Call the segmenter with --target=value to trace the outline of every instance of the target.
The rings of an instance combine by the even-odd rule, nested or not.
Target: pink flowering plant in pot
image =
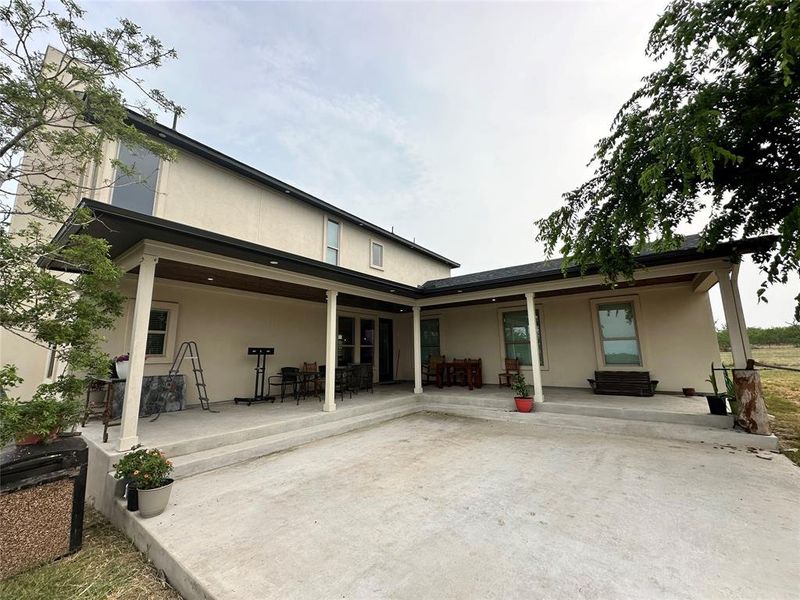
[[[128,353],[126,353],[121,355],[114,357],[115,368],[118,379],[127,379],[129,372],[129,363],[130,357]]]
[[[137,491],[139,512],[142,517],[151,517],[162,513],[168,504],[173,481],[169,476],[173,469],[172,461],[168,460],[163,452],[155,448],[147,449],[136,446],[115,464],[115,478],[128,480],[130,486],[135,487]]]

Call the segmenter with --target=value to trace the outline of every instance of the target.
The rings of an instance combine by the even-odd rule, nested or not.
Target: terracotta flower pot
[[[533,398],[529,397],[516,397],[514,398],[516,406],[518,412],[528,413],[532,411],[534,403]]]
[[[17,446],[40,444],[44,440],[43,436],[35,434],[25,434],[15,439],[15,442]]]
[[[162,513],[167,507],[174,481],[171,479],[166,479],[166,484],[158,488],[148,489],[138,489],[138,496],[139,512],[141,517],[146,518],[156,516]]]

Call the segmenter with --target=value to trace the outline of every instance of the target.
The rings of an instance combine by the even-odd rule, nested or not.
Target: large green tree
[[[651,31],[646,52],[661,67],[647,77],[614,118],[610,134],[598,142],[593,160],[596,169],[593,178],[565,195],[562,207],[538,222],[537,239],[544,242],[549,255],[560,250],[570,263],[584,270],[596,265],[611,282],[630,278],[636,265],[635,257],[647,246],[667,251],[680,245],[679,225],[703,218],[701,247],[709,248],[731,239],[777,233],[779,239],[770,249],[753,255],[765,274],[759,297],[770,284],[785,283],[800,266],[800,86],[797,79],[800,56],[800,0],[676,0],[670,3]],[[800,319],[800,294],[795,317]]]
[[[159,90],[147,89],[136,74],[145,69],[158,67],[166,60],[175,57],[175,52],[128,20],[120,20],[117,26],[96,32],[83,28],[84,11],[72,1],[33,4],[26,0],[10,0],[0,8],[0,263],[0,326],[4,331],[54,351],[63,366],[52,382],[38,386],[34,399],[74,399],[81,393],[87,376],[108,374],[109,361],[100,349],[100,330],[111,326],[121,310],[122,298],[116,288],[121,273],[110,259],[106,242],[84,235],[74,235],[55,245],[52,235],[67,218],[85,222],[93,217],[85,212],[72,213],[79,198],[94,195],[103,184],[92,184],[88,172],[103,160],[108,140],[118,140],[131,146],[144,147],[167,160],[174,158],[171,150],[131,126],[126,119],[130,107],[154,118],[153,110],[182,111]],[[20,381],[12,357],[5,353],[0,378],[0,387],[7,391]],[[38,269],[37,260],[56,256],[80,275]],[[135,177],[133,169],[114,160],[117,173]],[[45,51],[45,43],[52,42],[60,52]]]

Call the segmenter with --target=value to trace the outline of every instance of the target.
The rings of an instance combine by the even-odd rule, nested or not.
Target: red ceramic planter
[[[532,411],[534,402],[533,398],[515,397],[514,399],[518,412],[528,413]]]

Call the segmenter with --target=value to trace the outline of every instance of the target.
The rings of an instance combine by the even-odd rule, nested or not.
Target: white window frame
[[[539,315],[539,334],[542,343],[540,371],[549,371],[548,346],[547,341],[545,319],[545,312],[542,304],[536,303],[534,307]],[[506,357],[506,347],[503,317],[505,313],[514,312],[527,311],[527,305],[521,305],[517,306],[506,306],[497,310],[499,332],[500,350],[501,361],[504,363]],[[532,365],[519,365],[522,370],[528,370],[532,371]]]
[[[384,244],[371,239],[370,238],[369,253],[369,261],[370,267],[379,270],[383,271],[385,262],[385,248]],[[373,262],[374,256],[374,247],[378,245],[381,249],[381,264],[377,264]]]
[[[646,345],[643,333],[643,322],[639,296],[634,295],[626,296],[611,296],[592,298],[590,302],[596,357],[597,370],[622,371],[637,371],[648,370]],[[611,303],[631,303],[634,313],[634,326],[638,342],[641,364],[637,365],[611,364],[606,365],[602,342],[599,320],[598,309],[600,305]]]
[[[146,356],[145,364],[171,364],[174,358],[175,352],[175,345],[177,334],[177,327],[179,316],[179,304],[174,302],[152,301],[150,309],[165,310],[169,313],[167,320],[167,329],[164,350],[164,354],[155,356],[151,355]],[[127,326],[124,352],[130,352],[130,347],[133,316],[133,306],[136,299],[131,299],[128,304],[127,317]]]
[[[336,250],[336,266],[339,266],[341,262],[341,248],[343,224],[341,220],[334,219],[326,216],[324,220],[324,227],[323,236],[324,242],[322,250],[322,261],[328,264],[332,264],[327,261],[327,253],[328,249]],[[328,237],[329,222],[337,223],[338,229],[338,238],[336,241],[336,246],[332,246]]]
[[[165,176],[163,171],[166,164],[170,164],[158,157],[158,171],[154,188],[153,208],[150,216],[161,216],[159,204],[160,190],[162,180]],[[111,166],[111,182],[108,199],[109,204],[114,205],[113,198],[116,188],[115,184],[118,176],[116,167]],[[116,150],[114,156],[116,160],[119,160],[119,155],[121,151],[122,143],[118,141],[116,143]]]

